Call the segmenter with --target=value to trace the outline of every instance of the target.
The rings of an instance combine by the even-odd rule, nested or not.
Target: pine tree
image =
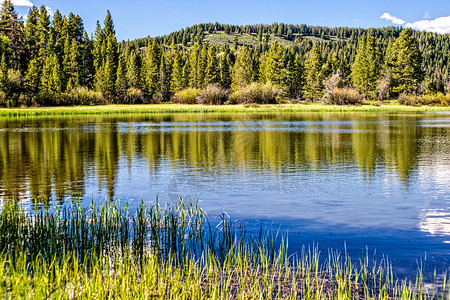
[[[369,35],[370,36],[364,36],[359,42],[357,53],[352,69],[352,81],[355,88],[363,95],[374,100],[376,93],[377,83],[379,78],[380,72],[379,74],[381,60],[375,38]]]
[[[27,21],[25,25],[24,31],[23,33],[25,56],[26,63],[38,56],[39,48],[38,44],[39,40],[38,21],[39,12],[36,7],[32,7],[28,12]]]
[[[117,78],[115,84],[115,89],[120,102],[122,102],[126,95],[127,88],[126,71],[124,65],[123,67],[122,59],[119,59],[117,70]]]
[[[128,56],[128,60],[126,70],[126,77],[129,87],[134,87],[132,88],[140,89],[141,87],[140,72],[141,66],[141,62],[139,52],[133,51],[132,50]]]
[[[101,67],[103,62],[104,57],[104,54],[102,50],[104,43],[105,36],[101,27],[99,21],[97,21],[97,25],[95,33],[95,37],[93,45],[93,53],[94,59],[93,63],[95,71],[95,73],[97,73]]]
[[[97,27],[95,37],[93,53],[94,57],[95,81],[95,85],[97,90],[102,92],[106,96],[111,103],[115,95],[115,88],[118,59],[118,47],[113,22],[109,11],[107,11],[107,15],[104,22],[104,26],[103,30],[97,20]]]
[[[8,65],[7,65],[5,53],[3,53],[1,58],[0,67],[0,92],[4,95],[2,95],[7,101],[10,96],[10,87],[8,79]]]
[[[42,30],[41,38],[42,36],[41,47],[42,51],[46,59],[48,55],[56,55],[59,61],[62,60],[64,44],[64,28],[66,20],[65,19],[58,10],[54,13],[52,25],[49,29],[49,33],[47,36],[45,33],[45,19],[49,17],[48,16],[45,7],[40,9],[40,21],[42,18]],[[41,51],[39,55],[41,56]],[[47,17],[43,17],[46,15]]]
[[[261,53],[257,50],[259,49],[255,48],[251,56],[252,60],[252,77],[251,81],[253,82],[257,82],[260,81],[260,70],[261,64],[260,59]]]
[[[160,79],[160,100],[163,101],[169,101],[170,99],[170,78],[169,67],[167,63],[166,64],[166,59],[164,54],[161,54],[160,65],[160,73],[159,71]]]
[[[264,54],[261,65],[261,81],[283,87],[285,83],[285,77],[286,71],[284,65],[284,53],[283,48],[278,42],[274,42],[270,47],[268,52]]]
[[[182,87],[183,89],[189,86],[190,70],[190,66],[189,59],[186,59],[186,60],[183,66],[182,71],[182,79],[183,79],[182,83]]]
[[[107,14],[104,21],[104,31],[103,29],[104,34],[106,37],[110,35],[111,34],[115,35],[115,31],[113,23],[112,17],[109,10],[107,10]]]
[[[219,65],[218,63],[216,50],[214,46],[209,48],[207,58],[207,63],[205,79],[205,84],[207,85],[215,83],[219,83],[220,79]]]
[[[144,89],[146,96],[150,99],[160,91],[160,66],[161,52],[159,44],[154,39],[149,42],[146,50],[142,68],[142,81]]]
[[[61,68],[60,64],[56,55],[52,53],[52,55],[47,57],[42,73],[41,82],[42,87],[46,93],[50,95],[61,92],[61,86],[62,84],[61,79],[62,75]]]
[[[115,95],[115,81],[116,83],[115,71],[113,67],[112,63],[109,58],[105,58],[105,61],[101,69],[99,84],[100,91],[105,95],[109,103],[112,103],[113,100]]]
[[[252,67],[252,60],[249,49],[243,45],[239,50],[233,69],[232,82],[232,88],[235,89],[246,85],[251,83],[252,79],[253,72]]]
[[[0,13],[0,32],[2,32],[8,37],[9,45],[11,50],[10,57],[6,57],[6,60],[10,61],[11,65],[14,69],[20,69],[21,53],[22,53],[21,48],[22,48],[21,41],[21,22],[19,22],[19,17],[11,1],[12,0],[4,0]]]
[[[36,96],[39,92],[40,91],[41,75],[41,66],[39,61],[37,58],[33,59],[29,62],[28,69],[25,76],[25,84],[28,96],[32,97]]]
[[[89,38],[86,32],[84,32],[82,40],[79,46],[80,54],[80,60],[78,74],[79,72],[79,82],[81,86],[92,87],[93,83],[93,78],[95,73],[94,68],[93,42]]]
[[[203,87],[205,84],[205,71],[207,67],[208,59],[208,44],[207,44],[202,45],[202,46],[198,60],[197,73],[197,83],[198,87]]]
[[[200,87],[198,79],[198,68],[199,52],[199,48],[197,43],[195,43],[190,53],[189,64],[189,68],[188,66],[189,72],[189,86],[196,88]]]
[[[404,29],[400,34],[399,38],[389,47],[388,51],[386,64],[388,69],[392,71],[392,83],[391,81],[392,91],[395,95],[408,94],[416,92],[423,78],[423,72],[421,68],[422,58],[418,42],[412,35],[410,29]]]
[[[340,61],[339,61],[337,53],[333,51],[333,52],[328,54],[326,62],[324,66],[323,67],[323,74],[324,78],[327,78],[334,74],[341,73],[340,66]]]
[[[306,81],[304,94],[306,98],[313,99],[317,99],[321,97],[323,92],[323,78],[322,69],[321,56],[319,50],[315,44],[312,48],[308,53],[305,62],[305,79]]]
[[[291,53],[288,64],[287,71],[287,93],[290,98],[300,98],[302,89],[304,85],[304,72],[300,57],[297,53],[295,56]]]
[[[39,57],[43,58],[44,56],[45,58],[45,52],[48,45],[50,26],[50,19],[46,9],[45,6],[41,6],[39,10],[39,15],[37,23],[38,44],[37,42],[37,44],[39,48]],[[57,23],[59,10],[56,14],[55,12],[54,20],[55,19],[54,23]]]
[[[171,93],[175,93],[183,89],[184,87],[184,83],[183,72],[182,63],[179,51],[177,49],[175,52],[171,77]]]
[[[220,85],[225,88],[230,88],[231,86],[231,80],[230,63],[229,54],[225,53],[221,56],[220,61]]]

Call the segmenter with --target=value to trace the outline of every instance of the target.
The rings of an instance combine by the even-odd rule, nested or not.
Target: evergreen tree
[[[8,79],[8,65],[7,65],[5,53],[3,53],[1,58],[0,67],[0,92],[4,95],[0,95],[3,96],[7,101],[10,97],[10,87]]]
[[[302,89],[304,85],[304,72],[300,57],[297,53],[295,56],[291,53],[288,64],[287,71],[287,79],[286,77],[287,85],[287,95],[291,98],[300,98]]]
[[[321,56],[319,50],[315,44],[312,48],[308,53],[305,62],[305,79],[306,81],[304,94],[306,98],[312,99],[316,99],[321,97],[323,92],[323,76],[322,69]]]
[[[115,35],[115,31],[113,23],[112,17],[109,10],[107,10],[107,14],[104,21],[104,29],[103,31],[105,36],[108,37],[110,34]]]
[[[189,59],[186,59],[186,60],[183,66],[182,71],[182,80],[183,78],[182,85],[183,89],[189,86],[190,70],[190,66]]]
[[[41,75],[41,66],[39,61],[36,58],[31,60],[28,66],[28,69],[25,76],[25,84],[28,96],[32,97],[36,96],[39,92],[40,91]]]
[[[4,0],[0,13],[0,32],[8,37],[10,51],[10,57],[6,57],[6,61],[10,61],[10,66],[16,69],[20,69],[20,65],[22,50],[21,38],[22,28],[22,22],[19,22],[19,17],[11,1],[12,0]]]
[[[260,59],[260,52],[255,48],[252,55],[252,77],[251,81],[254,82],[258,82],[260,79],[260,64],[261,66]]]
[[[243,45],[239,50],[233,69],[232,78],[232,88],[235,89],[241,87],[251,83],[253,74],[252,65],[252,60],[249,49]]]
[[[392,80],[391,84],[393,93],[397,95],[405,93],[408,94],[416,92],[423,78],[423,73],[421,68],[422,58],[418,42],[412,35],[411,31],[408,29],[404,29],[400,34],[399,38],[389,47],[386,64],[388,69],[392,72]]]
[[[221,56],[220,61],[220,85],[225,88],[230,88],[231,86],[231,80],[230,63],[229,54],[223,53],[225,54]]]
[[[38,41],[37,45],[39,48],[39,57],[41,58],[45,58],[46,54],[46,49],[48,45],[50,26],[50,19],[46,9],[45,6],[41,6],[39,10],[39,15],[37,23],[37,27]],[[54,24],[58,24],[58,17],[60,17],[59,11],[58,10],[56,14],[55,12],[54,21],[55,19]]]
[[[172,71],[171,78],[171,93],[175,93],[183,89],[184,87],[184,83],[183,72],[182,63],[179,51],[177,49],[175,52]]]
[[[189,64],[189,68],[188,66],[189,72],[189,86],[194,87],[200,87],[198,77],[198,72],[199,74],[198,68],[199,52],[199,48],[197,43],[195,43],[190,53]]]
[[[26,57],[26,64],[37,56],[39,52],[39,47],[38,45],[39,41],[38,20],[39,12],[36,7],[33,6],[29,11],[23,34],[24,44],[24,53]]]
[[[219,83],[220,79],[219,65],[218,63],[216,50],[214,46],[209,48],[207,58],[207,63],[205,80],[205,84],[209,85],[207,84]]]
[[[81,86],[92,87],[93,83],[93,77],[95,73],[94,68],[93,42],[89,38],[86,32],[84,32],[82,40],[79,46],[80,56],[79,71],[78,69],[79,77],[79,82]]]
[[[63,51],[65,41],[64,39],[65,35],[63,35],[66,20],[65,19],[58,10],[54,13],[52,25],[49,29],[48,42],[46,38],[44,30],[45,25],[43,23],[42,30],[43,28],[42,36],[43,40],[41,46],[42,51],[45,51],[45,47],[47,47],[47,51],[44,55],[46,59],[48,55],[56,55],[59,61],[62,61]],[[48,15],[44,8],[40,10],[40,21],[41,19],[41,15]],[[42,17],[42,21],[46,18]],[[40,54],[41,57],[41,51]]]
[[[57,57],[54,53],[53,55],[47,57],[42,71],[41,84],[43,89],[46,93],[50,95],[62,92],[61,91],[61,84],[62,86],[61,79],[62,76],[61,71],[61,67]]]
[[[170,99],[170,77],[169,66],[166,62],[165,54],[161,54],[160,65],[160,73],[159,71],[160,79],[160,100],[163,101],[169,101]]]
[[[154,39],[150,41],[146,50],[142,68],[142,81],[145,93],[148,98],[152,99],[154,95],[160,91],[160,64],[161,52],[159,44]]]
[[[104,57],[104,50],[103,52],[105,36],[103,31],[100,25],[99,21],[97,21],[97,25],[95,33],[95,37],[93,45],[93,53],[94,59],[93,63],[95,72],[97,74],[102,66],[103,61]]]
[[[120,102],[122,102],[126,95],[127,88],[126,73],[125,67],[123,66],[122,59],[119,59],[117,70],[117,77],[115,85],[116,92]]]
[[[115,85],[116,79],[114,67],[110,59],[106,58],[105,59],[101,69],[101,73],[99,74],[100,78],[99,77],[98,84],[99,84],[98,88],[103,94],[107,98],[108,102],[112,103],[113,100],[115,95]]]
[[[379,74],[381,60],[375,38],[369,35],[370,36],[364,36],[359,42],[357,53],[352,69],[352,81],[355,88],[363,95],[372,99],[375,99],[377,84],[380,73]]]
[[[198,60],[197,71],[197,83],[198,87],[203,87],[205,84],[205,71],[207,67],[208,61],[208,44],[207,44],[202,45],[202,46]]]
[[[141,65],[139,52],[133,51],[132,50],[128,56],[128,61],[126,69],[126,79],[128,83],[129,86],[134,88],[139,89],[141,88],[140,77],[140,72]]]
[[[283,47],[277,41],[271,44],[268,52],[264,54],[261,65],[261,80],[264,82],[270,83],[278,86],[283,87],[285,83],[285,79],[286,71],[284,65],[284,54]]]
[[[340,66],[340,61],[339,61],[337,53],[333,51],[333,52],[328,54],[326,62],[324,66],[323,67],[323,74],[324,78],[328,78],[329,77],[333,74],[341,73]]]
[[[118,47],[114,27],[110,13],[107,10],[107,15],[104,24],[104,29],[101,28],[97,20],[97,26],[93,51],[94,57],[95,79],[95,85],[97,90],[102,92],[108,99],[111,103],[115,95],[115,88],[118,59]]]

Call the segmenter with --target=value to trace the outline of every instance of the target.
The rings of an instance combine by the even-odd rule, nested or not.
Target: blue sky
[[[30,5],[40,6],[45,5],[54,11],[58,8],[63,15],[72,12],[80,15],[84,22],[86,30],[90,33],[95,29],[96,19],[103,21],[106,14],[106,9],[110,10],[116,27],[116,31],[118,39],[129,39],[166,34],[194,24],[206,22],[215,22],[240,25],[279,22],[297,24],[303,23],[311,25],[364,27],[378,27],[394,25],[442,33],[450,33],[450,0],[390,0],[368,1],[360,0],[342,1],[320,0],[311,1],[297,0],[281,0],[277,1],[259,0],[246,1],[242,0],[224,0],[220,1],[204,0],[183,1],[179,0],[131,0],[125,1],[89,0],[68,1],[46,0],[12,0],[20,14],[26,15]]]

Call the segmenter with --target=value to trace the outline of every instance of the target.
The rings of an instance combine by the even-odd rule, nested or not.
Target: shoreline
[[[333,105],[328,105],[321,103],[286,104],[256,105],[204,105],[194,104],[190,105],[163,103],[165,104],[118,104],[91,106],[69,106],[47,107],[15,108],[0,108],[0,117],[41,116],[74,115],[116,114],[155,113],[270,113],[333,112],[414,112],[437,111],[450,111],[450,107],[424,106],[411,106],[399,105],[396,101],[392,101],[387,104],[376,106],[369,102],[364,103],[360,106],[352,105],[345,106]]]

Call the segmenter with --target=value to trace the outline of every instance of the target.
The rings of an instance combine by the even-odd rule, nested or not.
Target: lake
[[[388,256],[398,274],[413,275],[421,259],[426,261],[429,275],[435,267],[439,273],[450,270],[450,114],[444,112],[432,113],[382,113],[340,112],[310,113],[272,114],[155,114],[12,118],[0,118],[0,198],[4,201],[15,199],[27,206],[68,203],[72,196],[81,196],[83,205],[88,206],[92,200],[101,201],[107,198],[129,200],[134,208],[142,198],[145,202],[176,202],[180,196],[185,199],[198,200],[212,220],[224,211],[255,234],[262,223],[273,232],[289,233],[289,248],[293,253],[304,245],[316,243],[325,257],[328,249],[345,250],[356,260],[368,252],[379,259]]]

